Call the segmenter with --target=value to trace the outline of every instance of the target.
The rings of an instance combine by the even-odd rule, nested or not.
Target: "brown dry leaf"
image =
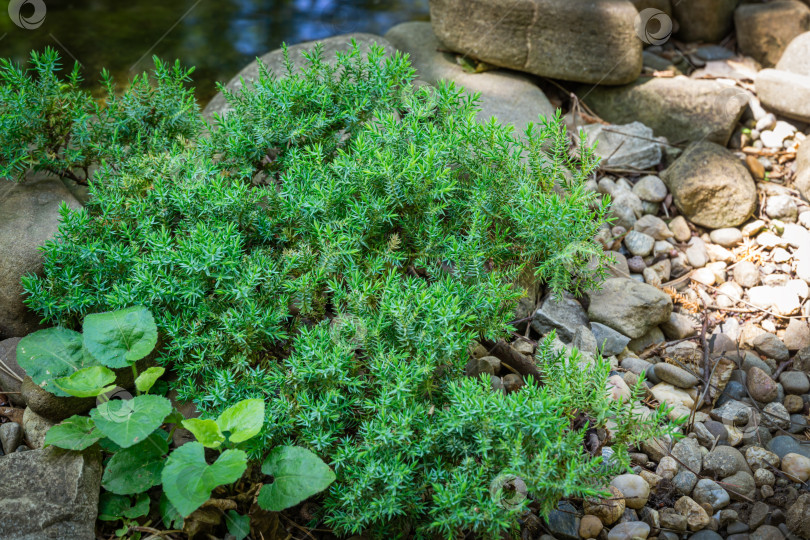
[[[668,294],[674,303],[678,303],[688,311],[693,314],[697,314],[700,310],[700,308],[697,303],[691,301],[672,287],[664,287],[663,290],[666,294]]]
[[[24,409],[20,408],[8,407],[0,407],[0,415],[8,419],[9,421],[18,423],[18,424],[22,425],[22,421]]]
[[[708,399],[713,405],[725,388],[729,381],[734,370],[737,366],[730,358],[721,357],[716,360],[716,366],[709,382],[710,384],[708,395]]]

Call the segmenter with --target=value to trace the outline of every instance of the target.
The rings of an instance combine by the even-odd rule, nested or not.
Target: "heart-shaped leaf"
[[[131,508],[131,502],[130,497],[113,494],[108,492],[104,492],[99,495],[98,512],[98,519],[102,521],[117,521],[123,516],[125,512]]]
[[[250,517],[246,515],[242,516],[233,510],[229,510],[226,515],[226,520],[228,531],[237,540],[243,540],[250,534]]]
[[[143,393],[147,393],[158,379],[164,374],[166,368],[160,367],[150,367],[138,376],[135,381],[135,385],[138,390]]]
[[[92,357],[85,357],[82,350],[82,335],[77,332],[62,328],[50,328],[37,331],[21,339],[16,350],[18,363],[36,384],[53,394],[62,397],[69,396],[53,383],[54,379],[70,375],[84,367],[98,364]]]
[[[57,388],[69,395],[82,398],[87,397],[94,397],[107,392],[115,388],[114,384],[116,377],[114,372],[105,366],[91,366],[79,370],[68,376],[58,378],[53,381]]]
[[[217,419],[216,422],[222,432],[230,432],[228,440],[233,443],[238,443],[249,439],[256,435],[260,432],[264,422],[265,405],[263,399],[247,399],[239,402],[223,411]]]
[[[241,477],[247,467],[247,454],[240,450],[225,450],[211,466],[206,463],[203,445],[198,442],[189,442],[173,451],[167,460],[162,475],[163,489],[170,502],[182,516],[187,516],[208,500],[214,488],[221,485],[233,483]]]
[[[155,347],[157,340],[157,329],[154,319],[148,309],[142,306],[136,306],[126,309],[110,312],[88,315],[84,320],[83,326],[84,336],[84,345],[91,354],[101,363],[111,368],[121,368],[126,367],[148,355]]]
[[[136,498],[135,504],[130,508],[123,512],[123,516],[130,519],[135,519],[144,516],[148,514],[151,500],[147,493],[140,493]]]
[[[87,449],[104,436],[96,429],[94,422],[90,417],[74,415],[49,429],[45,437],[44,442],[45,447],[49,445],[64,449],[77,451]]]
[[[127,448],[142,441],[159,427],[172,410],[171,402],[164,397],[152,395],[141,395],[128,400],[111,400],[101,404],[90,412],[91,417],[100,431],[111,440],[123,448]]]
[[[156,485],[160,484],[164,461],[163,457],[168,451],[168,445],[166,439],[156,432],[152,434],[140,443],[115,453],[106,466],[102,478],[102,486],[110,492],[123,495],[143,492]]]
[[[213,420],[207,419],[191,418],[183,421],[182,426],[191,432],[200,443],[209,448],[218,448],[225,440],[225,438],[216,422]]]
[[[262,473],[273,476],[274,480],[271,484],[265,484],[260,491],[257,502],[261,508],[271,511],[280,511],[295,505],[327,488],[335,479],[335,473],[316,454],[304,448],[292,446],[277,446],[270,453],[262,465]]]
[[[161,496],[159,503],[159,511],[165,527],[171,529],[182,529],[184,522],[183,516],[181,516],[168,499],[164,491]]]

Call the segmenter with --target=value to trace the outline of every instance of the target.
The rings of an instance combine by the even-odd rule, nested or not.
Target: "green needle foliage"
[[[607,399],[603,386],[609,369],[603,362],[587,370],[556,356],[546,364],[555,375],[508,395],[491,391],[489,381],[462,378],[472,340],[504,337],[521,290],[512,283],[526,269],[556,291],[581,292],[601,281],[601,250],[592,242],[606,211],[583,186],[595,163],[590,151],[571,161],[560,118],[532,127],[520,136],[493,121],[483,125],[476,122],[477,102],[452,84],[432,88],[413,84],[414,71],[402,55],[386,57],[380,47],[363,56],[355,49],[329,64],[317,49],[298,73],[289,62],[283,78],[264,69],[255,85],[240,94],[225,93],[232,111],[206,125],[190,101],[191,91],[179,88],[189,72],[157,62],[153,88],[141,76],[123,97],[111,97],[86,118],[77,112],[88,109],[75,84],[58,82],[50,65],[33,56],[34,76],[5,64],[1,105],[27,126],[31,107],[46,109],[63,99],[80,104],[59,133],[83,132],[88,136],[28,140],[24,150],[10,146],[16,173],[28,167],[70,172],[91,158],[98,167],[90,182],[91,200],[81,211],[63,209],[59,236],[44,247],[45,276],[24,278],[28,305],[52,323],[72,328],[88,313],[144,305],[153,312],[161,334],[160,362],[176,372],[179,396],[214,414],[246,398],[262,398],[267,406],[263,430],[243,446],[254,459],[281,445],[301,445],[325,459],[338,475],[324,499],[324,521],[339,533],[457,537],[467,531],[494,538],[518,531],[518,519],[533,499],[545,513],[563,496],[594,494],[610,470],[583,450],[583,430],[571,429],[575,414],[586,414],[598,428],[625,409]],[[614,445],[617,463],[626,464],[627,445],[656,429],[661,413],[624,432]],[[504,505],[496,485],[501,474],[513,474],[526,481],[529,499]],[[0,140],[12,140],[21,129],[4,114]],[[16,94],[46,87],[34,105],[19,103]],[[52,145],[65,150],[49,158]]]

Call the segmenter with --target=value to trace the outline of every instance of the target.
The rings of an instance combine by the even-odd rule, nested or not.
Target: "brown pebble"
[[[591,515],[584,515],[581,520],[579,530],[580,537],[587,539],[592,538],[596,538],[603,529],[603,525],[601,521],[597,516]]]
[[[758,180],[762,180],[765,175],[765,170],[764,166],[756,157],[752,155],[747,155],[745,161],[746,165],[754,178]]]
[[[707,513],[710,516],[714,514],[714,510],[711,504],[707,502],[703,502],[699,504]]]
[[[800,413],[804,408],[804,402],[802,398],[797,395],[790,394],[786,395],[783,403],[788,412],[792,414],[795,413]]]

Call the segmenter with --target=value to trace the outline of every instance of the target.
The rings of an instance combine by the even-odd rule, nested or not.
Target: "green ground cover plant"
[[[165,371],[163,367],[149,367],[139,374],[136,363],[151,353],[157,342],[157,327],[150,312],[142,306],[86,316],[82,333],[59,327],[37,331],[20,340],[17,351],[20,364],[38,385],[60,397],[99,398],[88,416],[75,415],[52,427],[45,436],[45,445],[79,452],[97,444],[110,456],[105,462],[101,485],[105,491],[100,495],[99,514],[102,521],[123,522],[116,532],[118,536],[138,540],[141,531],[130,531],[137,519],[147,517],[156,505],[162,521],[168,526],[183,527],[183,520],[209,500],[215,487],[236,483],[247,470],[248,458],[240,446],[261,431],[265,415],[264,399],[258,398],[242,400],[227,408],[215,419],[185,418],[167,397],[151,392]],[[256,501],[263,509],[281,511],[327,488],[336,478],[331,469],[309,450],[292,446],[278,446],[271,451],[262,465],[262,471],[275,479],[261,488]],[[127,399],[109,399],[116,394],[116,369],[132,368],[135,394]],[[249,529],[249,517],[231,511],[226,522],[232,534],[242,540]],[[169,445],[178,426],[188,429],[196,439],[170,451]],[[220,453],[209,465],[206,459],[206,448]],[[150,498],[149,490],[159,491],[154,499]]]
[[[497,123],[477,123],[477,101],[450,83],[435,88],[417,85],[407,58],[375,48],[366,55],[355,49],[328,62],[317,48],[299,73],[288,60],[286,74],[261,69],[257,82],[242,93],[225,92],[231,111],[208,122],[200,116],[186,83],[190,72],[158,62],[152,80],[140,76],[126,93],[96,104],[78,88],[77,75],[58,79],[54,52],[33,55],[30,71],[5,63],[0,68],[2,174],[19,178],[29,169],[51,171],[81,179],[89,173],[90,202],[77,212],[64,207],[58,236],[44,247],[45,274],[25,277],[26,303],[50,323],[69,330],[94,313],[144,306],[154,313],[160,341],[157,362],[176,373],[179,398],[192,401],[212,419],[243,400],[261,399],[265,406],[262,431],[239,445],[251,460],[261,460],[280,447],[301,446],[323,458],[337,478],[321,498],[317,519],[343,536],[361,532],[382,537],[454,537],[471,532],[490,539],[520,532],[519,519],[530,509],[547,514],[561,497],[597,494],[609,474],[628,465],[627,447],[642,438],[667,432],[664,408],[643,419],[627,404],[609,400],[604,388],[610,367],[602,360],[583,370],[576,355],[551,352],[550,342],[540,345],[536,358],[544,377],[511,394],[492,391],[489,379],[463,377],[471,344],[478,339],[499,339],[508,333],[515,303],[525,293],[513,283],[526,270],[553,291],[581,293],[600,283],[602,250],[592,241],[608,210],[583,185],[596,163],[587,147],[572,160],[560,118],[532,126],[521,135]],[[584,449],[582,417],[590,428],[604,428],[610,418],[622,418],[610,466]],[[523,479],[528,496],[518,501],[496,487],[503,475]],[[15,143],[28,124],[43,132]],[[202,438],[218,440],[210,423]]]

